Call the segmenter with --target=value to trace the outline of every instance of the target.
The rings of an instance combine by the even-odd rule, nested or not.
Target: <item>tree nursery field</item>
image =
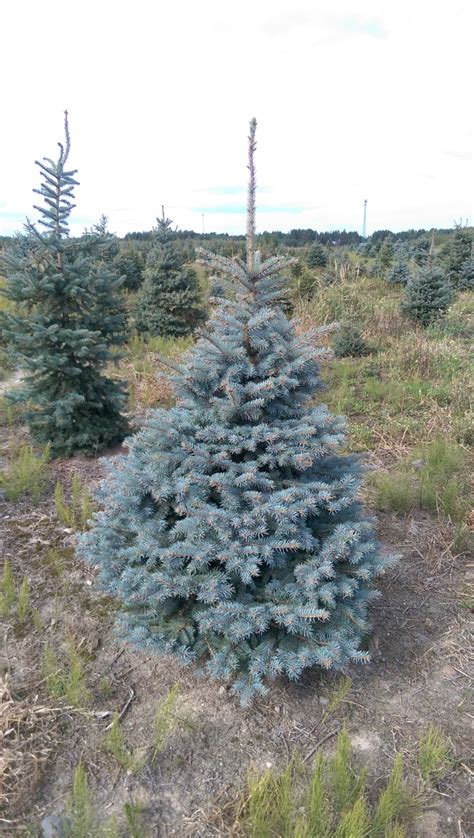
[[[75,240],[67,235],[76,179],[68,164],[68,122],[58,160],[41,163],[42,228],[30,224],[23,235],[2,243],[2,284],[0,506],[2,519],[0,711],[0,825],[4,836],[203,836],[251,836],[255,838],[347,838],[412,836],[462,838],[472,833],[472,555],[472,343],[474,314],[472,228],[346,239],[337,231],[326,238],[311,231],[255,235],[255,122],[250,123],[247,237],[199,237],[174,230],[163,208],[153,233],[118,239],[107,231],[107,218]]]

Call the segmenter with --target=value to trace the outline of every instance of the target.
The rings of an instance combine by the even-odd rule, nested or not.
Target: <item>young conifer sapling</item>
[[[279,255],[262,262],[255,246],[255,120],[251,120],[249,142],[249,178],[245,261],[202,252],[201,261],[219,275],[227,296],[220,298],[203,334],[182,363],[173,368],[178,404],[169,410],[154,410],[146,426],[130,441],[129,452],[110,463],[98,496],[103,510],[95,515],[90,531],[80,537],[79,553],[99,568],[102,586],[122,602],[121,635],[140,648],[198,664],[207,675],[228,680],[244,704],[268,689],[268,681],[282,674],[295,681],[310,666],[341,669],[349,662],[368,660],[362,642],[368,630],[367,609],[375,594],[374,582],[386,565],[358,499],[359,467],[356,458],[338,453],[344,439],[344,421],[313,400],[321,385],[319,369],[324,350],[316,345],[317,331],[297,336],[280,305],[286,287],[280,272],[289,262]]]

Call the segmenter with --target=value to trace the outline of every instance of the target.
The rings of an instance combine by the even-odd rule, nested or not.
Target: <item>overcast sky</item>
[[[245,227],[246,139],[250,117],[257,117],[258,229],[361,229],[364,197],[368,199],[368,230],[451,227],[455,218],[473,219],[472,112],[472,15],[469,2],[432,0],[174,0],[41,0],[4,0],[1,16],[0,76],[2,80],[0,148],[0,235],[20,229],[26,214],[34,216],[32,188],[40,184],[35,158],[56,155],[56,143],[62,136],[62,111],[68,107],[72,140],[71,164],[80,171],[71,228],[78,233],[105,212],[112,232],[151,229],[162,203],[179,228],[202,230],[203,218],[206,231],[242,233]]]

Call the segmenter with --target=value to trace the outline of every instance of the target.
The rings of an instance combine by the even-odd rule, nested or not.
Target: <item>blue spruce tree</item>
[[[12,250],[2,258],[7,276],[5,294],[14,304],[13,310],[5,313],[1,324],[11,352],[26,373],[23,387],[11,395],[26,405],[24,415],[34,439],[41,443],[50,443],[54,455],[67,456],[80,452],[95,454],[99,449],[122,439],[129,427],[120,412],[126,399],[121,385],[102,374],[105,367],[113,358],[112,346],[125,340],[126,311],[119,292],[121,280],[108,266],[105,252],[109,246],[108,237],[97,227],[78,240],[69,240],[69,217],[74,205],[75,171],[67,168],[70,145],[67,112],[65,118],[65,144],[60,144],[57,162],[47,158],[38,163],[43,183],[36,191],[43,198],[43,206],[35,207],[40,213],[43,231],[28,221],[25,235],[18,237]]]
[[[213,313],[206,330],[174,375],[178,400],[175,408],[155,410],[145,427],[130,441],[129,452],[107,465],[108,473],[98,492],[103,511],[96,513],[94,526],[79,541],[79,554],[99,567],[102,586],[121,601],[120,634],[143,649],[177,657],[183,663],[198,662],[208,675],[229,680],[244,704],[267,689],[268,680],[282,674],[296,680],[308,666],[341,669],[350,661],[365,661],[368,656],[360,644],[368,630],[367,607],[375,593],[374,580],[385,569],[370,526],[357,499],[360,472],[355,458],[337,453],[343,441],[343,421],[312,401],[320,386],[319,362],[323,349],[315,347],[315,334],[297,337],[279,304],[285,287],[279,271],[289,263],[278,255],[262,263],[255,249],[255,119],[250,125],[247,248],[246,262],[202,252],[203,263],[222,276],[229,295]]]

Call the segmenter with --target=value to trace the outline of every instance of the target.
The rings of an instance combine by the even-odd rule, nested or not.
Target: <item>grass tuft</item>
[[[50,475],[49,469],[47,465],[50,453],[50,447],[46,446],[42,453],[36,456],[31,446],[25,444],[20,447],[7,466],[0,474],[0,488],[3,489],[8,500],[15,501],[25,495],[29,495],[34,503],[38,502],[48,486]]]
[[[451,442],[438,435],[434,440],[415,449],[410,459],[405,460],[397,469],[389,473],[372,473],[367,480],[375,507],[390,510],[398,514],[406,514],[417,507],[435,514],[445,516],[455,523],[462,523],[469,509],[466,455],[464,449],[458,444]]]

